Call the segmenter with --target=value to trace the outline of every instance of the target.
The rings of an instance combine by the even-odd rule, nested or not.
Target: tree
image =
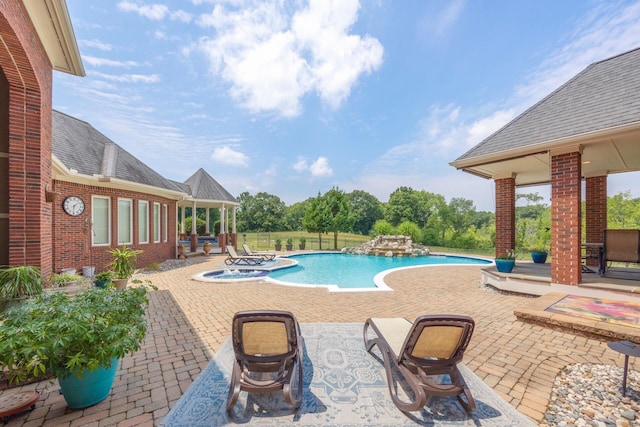
[[[365,235],[369,234],[373,226],[376,221],[383,218],[382,207],[382,203],[374,196],[362,190],[355,190],[347,194],[347,195],[354,218],[353,232]]]
[[[258,193],[253,197],[247,192],[242,192],[238,198],[240,205],[239,210],[237,215],[243,227],[242,231],[264,232],[269,231],[279,231],[283,230],[283,220],[286,207],[285,203],[281,201],[279,197],[263,192]]]
[[[338,237],[339,232],[348,232],[352,229],[354,222],[354,217],[351,211],[351,206],[346,194],[336,186],[322,196],[324,203],[324,209],[326,209],[326,217],[328,220],[326,232],[333,232],[334,238],[334,249],[337,249]]]
[[[283,223],[286,230],[296,231],[305,229],[303,223],[306,212],[309,208],[312,198],[299,202],[295,203],[290,206],[286,208]]]
[[[306,231],[310,233],[318,233],[319,239],[319,249],[322,249],[322,233],[327,232],[329,220],[328,215],[328,210],[327,210],[322,196],[318,192],[318,196],[309,200],[309,206],[305,213],[303,221],[303,226]]]

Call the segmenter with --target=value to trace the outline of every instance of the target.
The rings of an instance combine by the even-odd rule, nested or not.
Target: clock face
[[[80,198],[76,196],[70,196],[65,199],[63,203],[63,208],[66,213],[73,216],[77,216],[83,213],[85,208],[84,201]]]

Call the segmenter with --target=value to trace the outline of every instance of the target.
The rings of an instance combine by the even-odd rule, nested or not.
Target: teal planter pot
[[[93,371],[85,370],[80,378],[73,375],[58,378],[61,391],[69,408],[78,409],[85,408],[96,404],[105,399],[110,393],[118,367],[119,362],[117,358],[113,358],[111,366],[107,369],[101,367]]]
[[[531,252],[531,256],[534,263],[545,263],[547,258],[547,253],[543,252]]]
[[[495,259],[496,268],[499,272],[506,273],[510,273],[513,269],[515,265],[515,260]]]

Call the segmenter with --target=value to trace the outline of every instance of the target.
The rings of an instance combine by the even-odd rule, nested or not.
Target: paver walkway
[[[236,311],[251,309],[281,309],[293,311],[301,323],[328,322],[362,322],[369,317],[400,316],[412,319],[424,313],[457,313],[472,316],[476,322],[476,330],[465,356],[465,364],[516,408],[537,422],[541,421],[546,408],[555,376],[565,365],[575,363],[602,363],[622,366],[623,358],[607,348],[606,343],[516,320],[512,310],[528,302],[526,297],[492,293],[480,288],[480,266],[437,266],[399,271],[387,276],[386,281],[394,292],[364,292],[330,293],[321,288],[300,288],[255,282],[207,283],[190,280],[193,275],[221,264],[224,258],[215,255],[208,262],[146,276],[160,289],[150,295],[148,336],[141,350],[122,361],[111,395],[103,402],[83,410],[69,410],[59,392],[57,384],[40,383],[38,387],[48,386],[34,411],[12,417],[7,426],[151,426],[159,423],[229,335],[232,316]],[[632,361],[630,369],[638,369],[638,362]]]

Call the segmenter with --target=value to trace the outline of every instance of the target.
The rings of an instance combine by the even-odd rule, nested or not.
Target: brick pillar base
[[[607,226],[607,175],[586,178],[586,201],[585,205],[586,229],[586,242],[591,243],[602,243],[604,231]],[[586,253],[586,264],[590,266],[597,267],[598,263],[599,248],[587,248]]]
[[[577,285],[582,281],[581,244],[581,152],[575,151],[551,156],[551,174],[552,192],[551,196],[552,250],[551,281],[555,283],[569,285]]]
[[[496,256],[510,250],[515,250],[515,178],[511,178],[496,179],[495,184],[496,210],[495,214],[496,228]]]

